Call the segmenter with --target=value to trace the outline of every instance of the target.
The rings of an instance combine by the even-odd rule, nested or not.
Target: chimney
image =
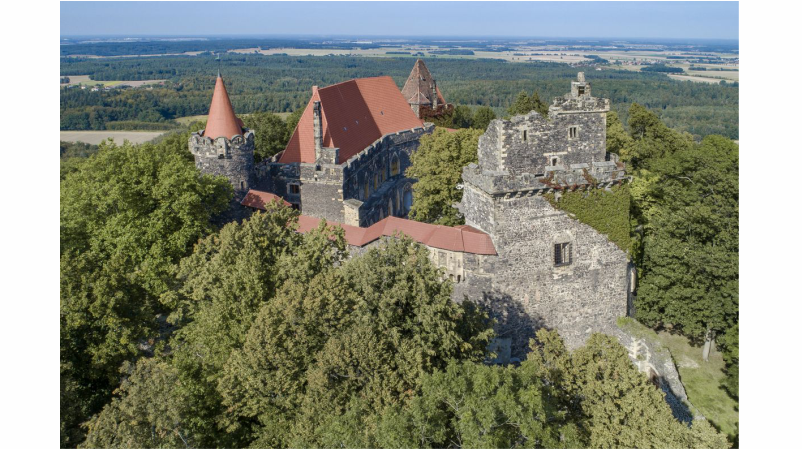
[[[321,109],[321,105],[320,101],[314,101],[313,106],[313,122],[314,132],[315,152],[315,156],[316,160],[320,158],[322,153],[323,139],[322,124]]]

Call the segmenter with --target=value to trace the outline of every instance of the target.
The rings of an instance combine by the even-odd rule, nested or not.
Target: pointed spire
[[[242,135],[242,129],[240,120],[236,117],[222,78],[218,72],[218,75],[208,116],[206,128],[204,132],[204,137],[208,137],[214,139],[221,136],[230,139],[235,135]]]

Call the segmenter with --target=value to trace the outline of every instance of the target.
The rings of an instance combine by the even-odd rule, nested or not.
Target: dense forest
[[[139,80],[166,79],[164,86],[101,90],[97,92],[75,88],[61,90],[61,130],[144,129],[160,129],[177,128],[176,118],[207,113],[219,64],[212,55],[106,59],[61,58],[61,76],[89,75],[95,80]],[[222,70],[235,110],[241,114],[260,112],[292,112],[306,105],[313,85],[325,86],[354,78],[390,75],[401,88],[413,66],[410,58],[370,58],[339,56],[313,57],[246,55],[228,54],[223,57]],[[630,103],[638,103],[656,112],[664,123],[676,130],[689,132],[698,140],[709,134],[717,134],[738,140],[738,84],[716,85],[671,80],[662,73],[648,73],[619,70],[603,70],[586,73],[596,96],[609,98],[613,109],[626,122]],[[570,81],[580,69],[557,63],[511,63],[498,60],[471,60],[430,57],[426,61],[448,102],[476,109],[481,106],[491,107],[497,116],[503,116],[520,91],[537,91],[545,102],[568,91]]]

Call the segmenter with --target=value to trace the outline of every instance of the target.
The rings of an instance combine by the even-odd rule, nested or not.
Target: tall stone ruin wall
[[[554,209],[542,195],[514,198],[499,198],[477,202],[484,211],[489,211],[490,215],[481,217],[486,222],[493,222],[492,238],[499,256],[474,276],[469,265],[465,263],[466,281],[456,293],[485,304],[490,307],[499,323],[498,330],[501,338],[512,338],[512,354],[519,357],[526,352],[529,339],[539,327],[556,328],[571,349],[582,345],[591,332],[613,332],[616,318],[626,315],[627,274],[629,265],[627,254],[593,228],[569,217],[565,212]],[[554,266],[554,244],[570,243],[572,262],[565,266]],[[475,203],[480,192],[463,198],[463,203]],[[473,215],[465,221],[469,225],[482,228]]]

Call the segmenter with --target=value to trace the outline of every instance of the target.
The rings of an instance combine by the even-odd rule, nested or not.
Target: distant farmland
[[[89,75],[69,75],[70,82],[68,83],[62,84],[62,86],[73,85],[88,85],[86,86],[102,85],[105,87],[110,87],[126,85],[133,87],[138,87],[151,84],[159,84],[164,82],[164,79],[158,80],[121,81],[98,81],[90,79]]]
[[[166,133],[166,131],[60,131],[60,140],[68,142],[82,142],[96,145],[108,138],[112,138],[115,143],[121,144],[126,140],[136,144],[147,142],[152,140]]]

